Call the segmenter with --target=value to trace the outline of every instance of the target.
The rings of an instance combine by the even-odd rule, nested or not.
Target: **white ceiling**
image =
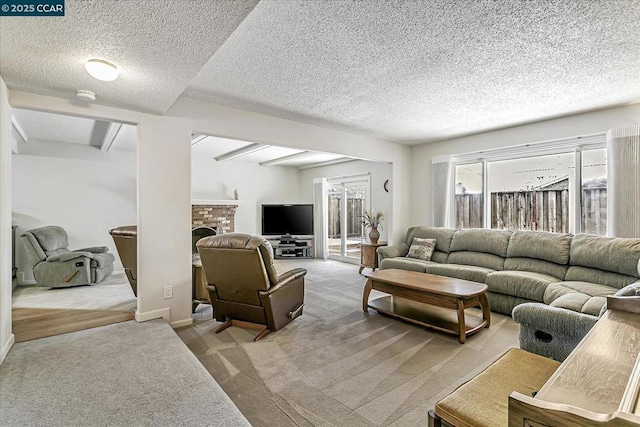
[[[354,1],[262,0],[236,1],[205,1],[141,0],[128,2],[67,0],[65,18],[0,18],[0,72],[10,88],[71,98],[79,88],[96,91],[99,103],[162,113],[181,95],[404,143],[419,143],[640,101],[640,4],[637,0],[491,1],[458,0]],[[92,55],[116,62],[122,69],[122,76],[112,84],[93,80],[84,71],[82,63]]]
[[[27,136],[27,142],[40,141],[58,143],[68,143],[103,148],[106,139],[108,145],[104,147],[104,151],[136,151],[137,141],[137,135],[136,126],[118,123],[112,134],[108,134],[109,122],[90,119],[22,109],[13,109],[13,117],[21,130]]]
[[[274,165],[281,166],[299,167],[300,168],[309,167],[326,162],[339,162],[357,160],[359,159],[351,158],[336,154],[302,150],[285,147],[273,146],[268,145],[260,150],[231,159],[228,161],[241,161],[255,163],[279,161]],[[208,136],[192,145],[192,155],[212,158],[216,158],[243,148],[253,145],[254,143],[218,137]],[[303,152],[305,157],[282,161],[279,160],[294,155],[302,155]]]
[[[99,121],[91,119],[23,109],[13,109],[13,121],[27,137],[27,144],[35,142],[66,143],[89,146],[107,151],[124,151],[135,152],[137,147],[137,135],[136,126],[127,124],[115,123],[115,130],[110,134],[108,130],[111,122]],[[266,145],[258,151],[240,156],[231,160],[255,163],[272,162],[278,160],[277,165],[295,167],[312,167],[316,164],[325,162],[358,160],[340,155],[320,152],[313,152],[284,147]],[[193,137],[192,150],[194,155],[215,158],[254,144],[249,142],[237,140],[202,135]],[[289,156],[304,154],[305,157],[282,161],[278,161]]]

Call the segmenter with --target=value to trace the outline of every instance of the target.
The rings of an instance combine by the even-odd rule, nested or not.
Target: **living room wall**
[[[488,149],[500,148],[557,139],[604,132],[611,128],[621,127],[640,123],[640,103],[625,106],[600,110],[503,129],[413,146],[411,150],[411,183],[421,183],[421,185],[411,185],[411,223],[415,225],[433,225],[432,198],[432,172],[431,165],[432,157],[436,156],[467,153]]]
[[[12,212],[13,224],[17,226],[17,237],[25,230],[47,225],[58,225],[64,228],[69,236],[69,249],[75,249],[93,246],[108,246],[111,253],[118,254],[108,230],[117,226],[137,224],[136,169],[136,151],[102,151],[93,147],[69,143],[58,143],[30,140],[28,144],[19,143],[18,154],[13,154],[12,187]],[[16,238],[16,257],[19,284],[34,283],[32,273],[25,265],[25,254],[20,239]],[[120,259],[116,255],[115,271],[124,271]]]
[[[137,180],[139,237],[138,242],[138,308],[135,319],[143,321],[161,317],[175,327],[191,324],[191,240],[189,231],[191,214],[190,167],[191,133],[209,134],[229,138],[306,149],[332,152],[349,156],[358,156],[365,151],[374,160],[389,161],[394,163],[391,195],[396,213],[393,218],[393,229],[404,235],[409,217],[409,207],[410,151],[408,147],[357,135],[180,97],[164,116],[159,116],[94,104],[81,105],[71,100],[11,90],[8,95],[11,107],[38,110],[120,122],[138,125]],[[10,331],[10,307],[3,304],[0,331]],[[163,299],[163,286],[173,286],[173,299]],[[3,239],[0,251],[10,257],[10,240]],[[10,279],[0,283],[1,292],[10,294],[11,286]],[[2,150],[11,149],[11,141],[3,138],[0,142]],[[10,209],[0,219],[10,227]],[[0,187],[3,191],[7,186],[4,180]]]
[[[8,99],[8,90],[4,80],[0,76],[0,364],[4,360],[15,339],[12,333],[11,319],[12,307],[12,274],[11,255],[12,251],[11,242],[11,192],[12,148],[14,144],[11,132],[11,122],[12,108]]]
[[[387,241],[389,237],[389,231],[388,226],[390,217],[393,213],[391,197],[391,194],[384,190],[384,181],[391,180],[392,170],[392,165],[386,162],[377,162],[359,160],[350,162],[302,170],[300,172],[300,180],[301,196],[308,203],[313,203],[313,180],[322,177],[329,178],[357,174],[370,174],[371,208],[374,210],[380,210],[386,213],[387,217],[383,222],[383,227],[380,238],[381,241]],[[391,184],[387,186],[391,191]]]
[[[192,199],[205,200],[233,200],[234,190],[238,189],[239,199],[239,204],[236,211],[235,231],[244,233],[260,235],[261,231],[261,203],[300,203],[299,171],[295,168],[283,166],[260,166],[259,164],[240,160],[233,160],[226,162],[217,162],[212,156],[202,155],[205,150],[196,144],[192,149],[191,156],[191,191]]]

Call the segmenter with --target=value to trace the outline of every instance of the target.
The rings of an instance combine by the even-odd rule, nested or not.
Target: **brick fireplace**
[[[227,200],[219,201],[210,201],[194,200],[192,203],[192,227],[203,226],[209,226],[216,227],[218,234],[235,232],[235,213],[238,206],[234,201]]]

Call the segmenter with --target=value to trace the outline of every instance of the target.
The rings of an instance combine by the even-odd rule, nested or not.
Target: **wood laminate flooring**
[[[20,342],[72,332],[126,321],[134,319],[134,313],[130,311],[96,310],[35,308],[23,308],[13,307],[12,312],[13,320],[12,327],[16,342]]]

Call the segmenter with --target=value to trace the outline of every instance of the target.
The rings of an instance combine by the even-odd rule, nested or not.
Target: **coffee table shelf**
[[[457,312],[450,309],[429,305],[413,301],[398,297],[386,296],[369,301],[368,307],[373,309],[382,314],[398,318],[404,321],[416,324],[423,327],[436,330],[454,335],[459,335],[459,328]],[[465,314],[465,335],[472,334],[485,327],[486,322],[482,317],[473,315]]]

